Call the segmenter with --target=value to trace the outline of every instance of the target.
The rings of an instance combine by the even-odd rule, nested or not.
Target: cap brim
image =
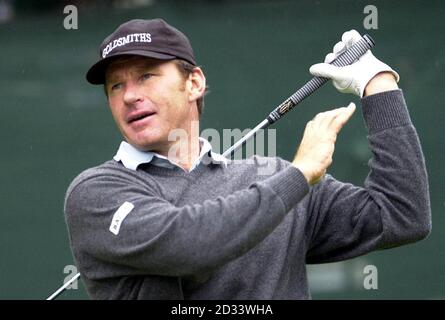
[[[115,59],[119,57],[128,56],[140,56],[152,58],[162,60],[171,60],[177,57],[170,55],[156,52],[152,52],[140,50],[131,50],[133,51],[122,52],[107,56],[106,58],[102,59],[93,65],[88,71],[86,75],[87,81],[92,84],[105,84],[105,73],[106,69],[111,62]]]

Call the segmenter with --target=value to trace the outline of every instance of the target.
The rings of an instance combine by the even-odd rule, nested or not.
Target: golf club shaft
[[[302,101],[327,82],[330,79],[321,77],[314,77],[291,96],[282,103],[274,110],[270,113],[268,117],[259,124],[223,153],[225,157],[231,157],[238,148],[245,144],[247,140],[255,136],[258,131],[266,128],[278,120]],[[342,67],[351,64],[375,45],[373,40],[369,35],[365,35],[350,48],[337,57],[331,64],[335,66]],[[78,273],[50,296],[46,300],[52,300],[58,296],[72,283],[80,277],[80,273]]]
[[[322,77],[314,77],[270,113],[268,117],[223,153],[224,156],[228,157],[232,157],[235,151],[240,147],[245,144],[247,140],[255,136],[258,131],[266,128],[278,120],[291,110],[298,104],[326,83],[330,79]],[[363,37],[347,50],[337,57],[331,64],[338,67],[346,66],[351,64],[375,45],[373,39],[368,35],[364,35]]]
[[[58,296],[75,281],[80,277],[80,273],[77,273],[68,281],[61,287],[59,289],[46,299],[47,300],[52,300],[56,298]]]

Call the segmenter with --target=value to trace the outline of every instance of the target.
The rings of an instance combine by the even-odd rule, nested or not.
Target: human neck
[[[175,163],[184,169],[184,170],[189,171],[192,166],[200,154],[200,145],[199,136],[194,136],[196,137],[185,140],[180,139],[173,144],[170,148],[170,150],[166,156],[170,161]]]
[[[181,129],[177,129],[177,131],[171,132],[169,136],[173,141],[170,141],[166,149],[159,153],[163,155],[168,158],[171,162],[175,163],[188,172],[200,154],[199,127],[199,121],[192,121],[190,128],[186,128],[189,130]]]

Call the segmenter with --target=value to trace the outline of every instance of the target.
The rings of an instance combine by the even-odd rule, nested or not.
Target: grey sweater
[[[368,253],[373,250],[397,246],[420,240],[428,235],[431,229],[431,219],[428,184],[424,160],[417,134],[413,126],[401,91],[396,90],[362,98],[362,107],[373,157],[369,162],[370,171],[363,188],[339,181],[328,175],[314,187],[309,187],[301,172],[284,159],[253,157],[243,162],[229,163],[227,167],[219,164],[200,165],[189,174],[181,170],[142,165],[135,172],[113,160],[85,171],[76,177],[68,189],[65,201],[65,213],[73,254],[89,295],[95,299],[310,299],[306,273],[306,264],[340,261]],[[272,175],[261,175],[259,168],[265,162],[277,171]]]

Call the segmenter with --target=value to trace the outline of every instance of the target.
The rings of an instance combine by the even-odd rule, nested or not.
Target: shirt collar
[[[183,169],[164,156],[150,151],[141,151],[125,141],[122,141],[116,154],[113,158],[116,161],[121,162],[127,169],[136,170],[138,166],[144,163],[151,163],[158,166],[167,167],[171,168],[176,167]],[[209,141],[201,137],[199,139],[201,148],[199,157],[192,166],[190,170],[191,171],[198,166],[201,162],[206,165],[213,163],[224,164],[222,165],[227,166],[227,159],[222,155],[212,151],[212,147]]]

